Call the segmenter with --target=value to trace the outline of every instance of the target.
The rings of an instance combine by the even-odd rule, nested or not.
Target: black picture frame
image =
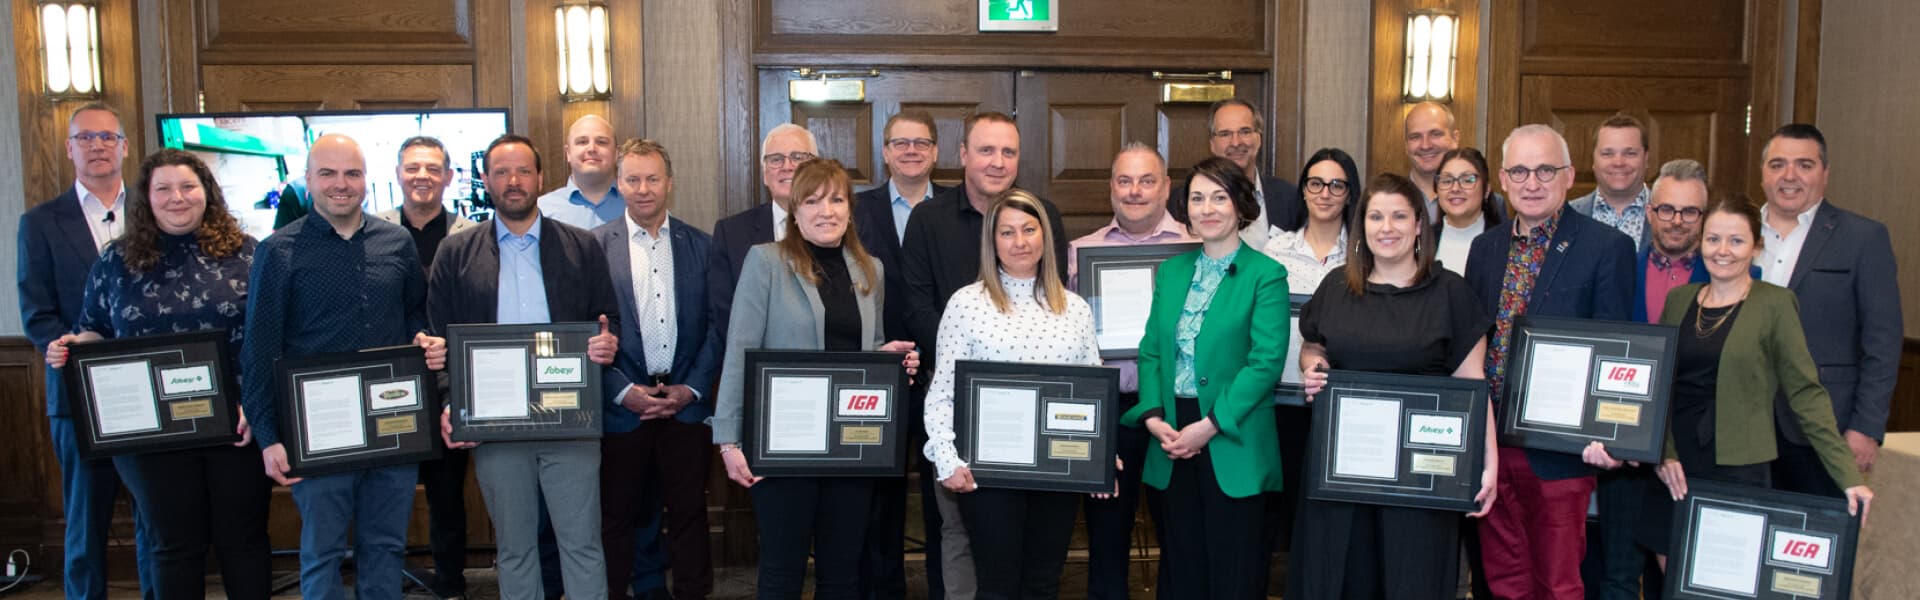
[[[906,403],[910,401],[907,375],[902,364],[905,353],[747,350],[743,432],[741,450],[755,476],[854,477],[905,477]],[[818,443],[817,447],[797,447],[793,438],[782,435],[783,441],[776,443],[769,408],[776,379],[796,390],[824,391],[827,409],[820,414],[817,440],[798,440],[805,444]],[[803,423],[797,433],[805,433],[809,425]]]
[[[277,360],[275,367],[279,432],[289,465],[287,477],[306,477],[434,460],[441,455],[441,447],[433,441],[440,434],[436,376],[426,365],[424,350],[414,344]],[[330,414],[323,431],[315,428],[308,397],[316,390],[355,394],[354,415]],[[316,434],[339,435],[340,439],[321,440]]]
[[[600,332],[598,322],[571,322],[534,324],[456,324],[448,326],[447,340],[450,381],[448,399],[452,441],[512,441],[596,439],[603,435],[602,367],[587,358],[588,340]],[[491,393],[525,393],[525,405],[515,411],[510,403],[488,403],[489,409],[508,408],[497,413],[483,412],[476,407],[475,389],[479,387]],[[526,369],[515,378],[512,371],[474,368],[477,353],[488,352],[487,362],[517,363]]]
[[[1118,415],[1118,370],[1110,367],[961,360],[955,362],[954,417],[955,444],[958,455],[968,466],[976,483],[981,487],[1083,493],[1109,493],[1114,489]],[[1034,441],[1021,460],[983,447],[980,441],[983,430],[1009,425],[1029,429]],[[995,427],[984,427],[981,420],[988,417],[1000,418]],[[1033,416],[1030,420],[1016,418],[1030,408]]]
[[[1499,440],[1500,444],[1579,455],[1590,442],[1600,441],[1616,459],[1657,464],[1663,458],[1678,331],[1675,327],[1640,323],[1528,316],[1516,317],[1503,400],[1499,409]],[[1583,355],[1587,363],[1581,381],[1536,378],[1536,362],[1543,368],[1566,368]],[[1580,405],[1576,411],[1563,409],[1564,401],[1550,404],[1535,401],[1536,390],[1547,389],[1564,395],[1577,388]]]
[[[1279,406],[1307,407],[1303,386],[1299,380],[1301,373],[1299,366],[1299,353],[1303,341],[1300,337],[1299,322],[1302,309],[1313,297],[1309,294],[1291,294],[1289,299],[1290,309],[1289,347],[1285,356],[1286,363],[1281,380],[1276,385],[1274,396],[1274,403]]]
[[[1850,597],[1861,519],[1847,513],[1847,499],[1811,495],[1698,479],[1687,480],[1688,496],[1675,503],[1665,598],[1676,600],[1724,600],[1730,598],[1785,600],[1812,598],[1843,599]],[[1698,533],[1706,525],[1724,533],[1714,536],[1711,551],[1702,549],[1709,542]],[[1753,576],[1742,577],[1749,566]],[[1740,532],[1746,535],[1727,535],[1723,532]]]
[[[1094,315],[1096,337],[1099,341],[1101,358],[1105,360],[1128,360],[1137,358],[1139,338],[1133,336],[1129,342],[1110,338],[1105,335],[1104,301],[1101,284],[1108,271],[1116,269],[1147,269],[1148,273],[1145,281],[1148,305],[1140,307],[1142,324],[1150,310],[1154,277],[1159,265],[1168,258],[1199,249],[1199,242],[1171,242],[1150,244],[1076,247],[1077,279],[1076,292],[1087,301]]]
[[[221,328],[195,332],[110,339],[68,345],[70,356],[61,374],[68,392],[67,401],[77,429],[76,441],[81,458],[90,459],[238,443],[239,387],[229,330]],[[115,410],[102,410],[100,402],[115,401]],[[97,389],[95,379],[104,380]]]
[[[1306,494],[1312,499],[1391,506],[1469,512],[1479,509],[1473,498],[1480,492],[1486,456],[1487,387],[1484,381],[1443,377],[1330,370],[1327,386],[1312,405],[1313,423],[1308,444]],[[1343,419],[1394,413],[1391,448],[1381,448],[1386,439],[1356,440],[1349,449],[1382,451],[1391,449],[1393,456],[1371,461],[1356,460],[1342,464],[1337,449],[1354,430],[1345,427]]]

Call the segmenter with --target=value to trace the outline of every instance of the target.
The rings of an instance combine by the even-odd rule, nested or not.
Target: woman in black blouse
[[[123,237],[109,245],[90,272],[77,331],[49,344],[46,361],[57,368],[65,364],[69,343],[225,328],[235,349],[242,343],[250,268],[256,241],[244,234],[229,211],[211,171],[197,156],[168,148],[146,158],[128,206],[128,229]],[[209,546],[217,553],[226,594],[231,598],[267,598],[270,594],[270,552],[266,529],[270,486],[243,414],[237,429],[243,439],[234,445],[118,456],[113,461],[154,539],[155,598],[204,598],[205,564]],[[238,363],[226,365],[230,372],[240,373]]]
[[[1483,379],[1482,362],[1490,319],[1464,278],[1434,265],[1435,242],[1418,186],[1402,176],[1388,174],[1374,177],[1353,214],[1348,264],[1326,276],[1301,314],[1300,330],[1303,341],[1299,359],[1309,401],[1325,387],[1328,369]],[[1307,500],[1298,514],[1289,567],[1288,598],[1449,598],[1454,595],[1458,563],[1458,515],[1444,511]],[[1496,494],[1497,457],[1490,437],[1475,518],[1491,508]]]

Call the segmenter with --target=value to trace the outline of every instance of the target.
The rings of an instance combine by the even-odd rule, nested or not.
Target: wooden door
[[[1570,198],[1592,191],[1596,180],[1591,168],[1595,131],[1599,124],[1619,110],[1631,114],[1646,124],[1650,147],[1647,159],[1649,183],[1664,161],[1683,157],[1697,160],[1707,167],[1710,187],[1715,190],[1742,190],[1750,162],[1746,145],[1745,114],[1748,97],[1746,80],[1733,78],[1708,79],[1553,76],[1522,77],[1521,115],[1524,123],[1547,123],[1562,131],[1567,140],[1577,175]]]

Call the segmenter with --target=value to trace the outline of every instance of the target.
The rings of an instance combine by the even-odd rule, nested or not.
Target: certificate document
[[[527,348],[517,347],[485,347],[472,350],[469,366],[472,380],[472,407],[474,419],[527,418],[529,411],[529,381]]]
[[[1342,476],[1382,479],[1398,479],[1401,404],[1399,400],[1350,397],[1341,398],[1336,418],[1334,474]]]
[[[832,379],[825,377],[771,377],[769,383],[767,436],[768,450],[772,452],[827,452],[829,416],[833,400],[831,392]]]
[[[99,365],[89,365],[86,369],[94,396],[95,411],[101,435],[113,435],[160,429],[157,399],[148,362],[143,360]]]
[[[1144,335],[1146,322],[1151,310],[1154,268],[1146,266],[1126,268],[1112,268],[1099,272],[1097,296],[1099,312],[1098,316],[1099,332],[1097,342],[1100,348],[1129,348],[1137,346]]]
[[[1766,519],[1764,515],[1704,507],[1699,510],[1691,566],[1688,572],[1688,584],[1742,594],[1751,597],[1756,593],[1766,530]]]
[[[1587,394],[1591,358],[1593,350],[1591,346],[1540,342],[1534,342],[1531,362],[1529,366],[1521,417],[1523,421],[1575,428],[1581,428]]]
[[[353,375],[304,379],[300,384],[304,428],[309,452],[321,452],[365,445],[365,418],[361,403],[360,377]]]
[[[1024,388],[1007,388],[982,386],[979,390],[979,407],[976,460],[980,462],[1029,465],[1034,463],[1037,443],[1036,428],[1038,405],[1038,390]]]

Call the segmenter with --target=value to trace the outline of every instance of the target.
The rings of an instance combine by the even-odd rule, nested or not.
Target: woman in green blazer
[[[1665,458],[1656,471],[1667,490],[1650,494],[1635,540],[1656,552],[1664,568],[1673,503],[1685,497],[1689,477],[1769,487],[1769,463],[1777,457],[1773,404],[1777,395],[1784,394],[1792,411],[1835,483],[1846,492],[1850,512],[1864,516],[1873,497],[1837,428],[1828,393],[1821,387],[1805,340],[1795,296],[1786,289],[1752,278],[1748,268],[1762,243],[1760,211],[1742,196],[1714,201],[1703,225],[1700,267],[1709,270],[1710,282],[1679,287],[1669,293],[1662,323],[1680,328]],[[1621,466],[1596,443],[1584,451],[1586,462],[1606,469]]]
[[[1284,267],[1242,243],[1238,233],[1260,212],[1259,198],[1251,181],[1230,161],[1214,157],[1195,165],[1185,187],[1188,197],[1169,205],[1169,213],[1201,237],[1203,249],[1169,258],[1158,268],[1150,316],[1139,349],[1140,403],[1121,418],[1128,426],[1145,426],[1160,444],[1146,455],[1142,481],[1166,494],[1163,550],[1169,575],[1162,598],[1264,598],[1267,567],[1262,533],[1265,507],[1263,492],[1281,491],[1283,485],[1271,395],[1287,360],[1288,291]]]

